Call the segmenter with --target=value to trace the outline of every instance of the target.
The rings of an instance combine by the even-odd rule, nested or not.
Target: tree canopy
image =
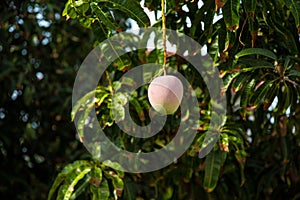
[[[89,52],[97,46],[105,53],[104,41],[137,26],[146,30],[153,28],[162,29],[161,2],[149,0],[140,1],[130,0],[69,0],[65,2],[45,1],[6,1],[0,2],[0,80],[3,93],[0,103],[0,125],[2,132],[0,137],[1,178],[0,193],[4,198],[25,199],[128,199],[298,199],[300,195],[300,88],[300,2],[293,0],[212,0],[202,1],[166,0],[166,28],[190,37],[205,49],[213,64],[210,70],[217,69],[223,82],[221,93],[226,99],[226,117],[222,126],[215,127],[218,139],[211,152],[203,158],[198,157],[209,129],[210,121],[215,114],[213,110],[214,104],[206,81],[190,62],[175,54],[168,52],[167,67],[178,72],[187,79],[195,92],[201,116],[197,123],[197,133],[192,144],[182,156],[165,168],[147,173],[127,173],[116,163],[110,161],[102,162],[91,156],[82,143],[86,137],[95,138],[86,134],[87,126],[86,117],[96,107],[97,120],[107,137],[118,147],[133,152],[151,152],[166,146],[176,135],[182,113],[178,112],[168,116],[164,127],[154,138],[142,139],[132,137],[118,127],[117,122],[124,119],[123,107],[128,106],[131,118],[141,126],[148,125],[151,117],[148,111],[151,106],[147,97],[148,84],[140,87],[128,98],[128,93],[117,90],[124,85],[129,87],[135,84],[133,79],[120,80],[123,74],[147,63],[164,64],[164,53],[157,38],[153,50],[141,49],[134,44],[144,42],[132,37],[131,50],[112,62],[101,77],[95,90],[72,104],[72,90],[76,74]],[[168,42],[176,44],[177,38],[169,33]],[[72,121],[82,116],[76,131]],[[153,14],[155,23],[150,23],[149,12]],[[94,96],[94,101],[86,101],[89,94]],[[196,125],[187,123],[187,127],[191,129]],[[113,109],[118,109],[116,121]],[[116,95],[118,104],[113,104]]]

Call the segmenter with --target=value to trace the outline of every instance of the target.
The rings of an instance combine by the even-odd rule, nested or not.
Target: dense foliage
[[[87,154],[76,138],[71,121],[80,112],[90,112],[95,102],[78,101],[78,106],[71,113],[71,93],[76,71],[86,55],[93,47],[115,34],[129,29],[131,20],[135,20],[139,27],[150,27],[150,20],[137,0],[76,0],[70,0],[64,4],[52,2],[26,1],[19,2],[9,1],[1,2],[0,45],[1,71],[0,80],[5,92],[1,99],[0,110],[0,125],[3,131],[0,137],[1,175],[1,195],[9,197],[37,199],[46,198],[47,191],[50,199],[210,199],[300,199],[300,64],[300,45],[299,41],[300,27],[300,2],[293,0],[225,0],[192,1],[174,0],[167,1],[167,28],[186,34],[202,45],[206,47],[224,82],[223,92],[227,99],[227,116],[225,124],[217,130],[220,135],[219,139],[212,152],[202,159],[197,157],[212,115],[210,97],[205,83],[192,65],[179,57],[172,55],[168,55],[168,67],[173,67],[187,78],[196,92],[201,110],[198,132],[193,144],[187,152],[170,166],[154,172],[141,174],[126,173],[112,168],[118,168],[116,163],[107,162],[101,163]],[[111,98],[120,84],[131,84],[118,81],[122,74],[139,65],[147,63],[162,63],[163,52],[157,48],[149,53],[142,50],[129,52],[109,67],[96,88],[96,109],[99,122],[111,140],[120,147],[135,152],[141,151],[150,152],[167,144],[176,133],[179,112],[169,117],[166,125],[158,135],[148,140],[142,140],[129,137],[116,126],[111,111],[112,107]],[[140,124],[147,124],[149,120],[147,113],[150,106],[147,97],[147,85],[140,88],[127,100],[121,92],[119,95],[123,105],[129,104],[135,121]],[[144,7],[156,13],[161,10],[160,1],[144,0]],[[160,15],[158,17],[154,27],[161,27]],[[80,129],[79,139],[84,139],[84,129]],[[68,20],[62,19],[61,14]]]

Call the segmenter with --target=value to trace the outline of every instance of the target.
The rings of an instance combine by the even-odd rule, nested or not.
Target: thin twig
[[[246,18],[243,23],[240,34],[239,35],[239,41],[244,47],[245,45],[242,41],[242,39],[241,41],[242,33],[244,30],[245,24],[246,26],[246,22],[248,19],[248,15],[246,15]]]
[[[300,85],[296,82],[292,80],[287,77],[284,77],[284,80],[287,81],[300,88]]]

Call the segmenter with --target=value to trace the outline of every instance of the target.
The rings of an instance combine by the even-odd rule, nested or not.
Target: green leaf
[[[65,5],[64,9],[62,13],[62,16],[67,16],[70,11],[70,6],[72,2],[72,0],[68,0],[66,4]]]
[[[125,119],[125,110],[124,106],[128,101],[126,95],[120,92],[114,94],[112,99],[111,106],[111,115],[113,119],[117,121],[121,121]]]
[[[84,0],[77,0],[79,1],[75,1],[73,4],[74,8],[75,9],[77,13],[79,13],[83,16],[85,16],[85,13],[88,11],[89,7],[90,7],[88,2]]]
[[[95,187],[98,188],[100,186],[102,179],[102,172],[101,168],[100,168],[96,166],[94,166],[91,171],[90,176],[91,174],[91,179],[90,183]]]
[[[84,137],[84,130],[86,125],[86,121],[88,118],[88,116],[90,113],[94,108],[94,102],[90,102],[92,103],[87,104],[83,112],[85,113],[81,113],[80,117],[79,115],[77,130],[78,128],[78,135],[80,139],[81,143]]]
[[[291,103],[292,97],[292,93],[291,95],[292,89],[289,87],[292,86],[293,88],[293,85],[290,85],[286,83],[284,83],[284,85],[282,89],[279,94],[281,94],[282,95],[278,95],[279,100],[278,101],[278,108],[279,112],[282,112],[280,113],[285,114],[287,110]],[[281,99],[279,98],[282,97]]]
[[[98,108],[110,94],[108,93],[100,93],[102,94],[97,94],[95,95],[96,97],[95,103],[97,103]]]
[[[283,0],[283,1],[287,7],[288,7],[292,14],[294,18],[296,23],[296,27],[298,27],[299,29],[300,25],[300,5],[299,5],[295,4],[297,3],[299,4],[299,0],[298,2],[296,2],[293,0]]]
[[[79,168],[76,168],[76,170],[73,170],[72,173],[68,174],[68,175],[64,183],[59,189],[57,197],[57,200],[61,200],[61,199],[65,200],[69,200],[73,192],[76,185],[86,174],[90,172],[91,168],[90,166],[83,166]]]
[[[239,26],[240,16],[239,18],[239,13],[240,1],[238,0],[227,0],[224,7],[223,8],[223,13],[224,19],[227,29],[231,31],[236,30],[237,30]]]
[[[73,121],[76,115],[76,114],[79,110],[81,108],[87,105],[92,103],[92,100],[95,95],[95,91],[94,90],[90,92],[89,92],[86,94],[73,106],[71,114],[71,120]]]
[[[245,182],[245,172],[244,174],[245,168],[246,156],[246,152],[243,150],[237,150],[235,153],[235,157],[238,162],[240,166],[241,181],[241,185],[243,185]]]
[[[241,74],[238,72],[234,72],[236,73],[232,73],[226,74],[224,78],[223,79],[223,83],[224,87],[222,89],[223,91],[227,91],[230,85],[235,78],[239,75]]]
[[[67,165],[63,168],[63,169],[58,175],[55,180],[48,194],[48,200],[50,200],[57,189],[70,173],[71,173],[78,168],[83,167],[81,166],[86,166],[86,167],[90,166],[90,163],[87,161],[83,160],[79,160]]]
[[[105,160],[102,164],[105,166],[112,168],[116,171],[119,177],[124,177],[124,170],[120,164],[116,162],[113,162],[109,160]]]
[[[90,178],[91,177],[87,176],[84,181],[75,191],[70,198],[70,200],[74,200],[75,199],[80,195],[81,195],[81,194],[86,188],[89,184]]]
[[[271,89],[273,81],[266,81],[256,89],[252,97],[251,98],[251,104],[256,105],[257,105],[262,102],[263,102],[265,96],[270,89]]]
[[[116,199],[122,195],[124,187],[124,183],[122,179],[122,178],[119,177],[114,171],[110,170],[111,171],[104,171],[105,176],[112,181],[112,185],[113,183],[115,197]]]
[[[269,89],[266,95],[265,94],[264,104],[264,108],[265,110],[269,108],[269,107],[272,103],[274,100],[274,99],[278,93],[279,90],[277,89],[279,88],[277,84],[275,83],[274,82],[270,90]]]
[[[241,57],[249,55],[262,55],[270,58],[274,60],[277,60],[277,56],[271,51],[266,49],[258,48],[249,48],[245,49],[241,51],[235,55],[235,58],[238,59]]]
[[[245,73],[241,73],[235,80],[232,86],[233,90],[236,92],[238,92],[243,86],[252,75],[253,74]]]
[[[138,115],[140,120],[143,121],[145,120],[145,115],[142,107],[139,102],[136,98],[132,98],[131,97],[130,102],[134,107]]]
[[[148,17],[140,5],[138,1],[132,0],[97,0],[96,2],[108,3],[113,4],[114,8],[118,9],[126,13],[133,19],[137,22],[139,26],[144,27],[146,27],[150,25],[150,21]]]
[[[226,153],[227,152],[222,152],[218,150],[219,151],[211,151],[207,156],[205,162],[205,172],[203,185],[204,189],[208,192],[212,192],[215,188],[217,184],[219,177],[222,160],[222,153]]]
[[[246,11],[246,12],[251,13],[249,12],[254,13],[256,9],[256,6],[257,0],[243,0],[244,5],[245,5],[244,7]]]
[[[241,68],[240,71],[243,72],[253,72],[254,70],[261,69],[267,69],[274,70],[274,66],[256,66],[254,67],[249,67]]]
[[[288,76],[294,76],[300,78],[300,72],[296,70],[292,69],[288,72]]]
[[[253,93],[254,88],[256,81],[255,77],[254,79],[253,77],[243,88],[241,96],[241,103],[240,103],[242,108],[246,108],[248,106],[249,100],[251,97]]]
[[[120,28],[113,20],[113,18],[112,18],[110,13],[106,13],[96,4],[98,3],[92,2],[90,5],[92,9],[96,15],[99,21],[103,23],[108,29],[114,30],[118,30]]]
[[[299,94],[297,90],[294,86],[292,86],[290,87],[291,91],[291,96],[292,94],[291,103],[291,107],[290,109],[291,113],[296,112],[297,107],[298,105],[297,101],[298,101],[299,98],[300,100]]]
[[[109,189],[108,183],[106,179],[102,179],[102,181],[99,187],[100,188],[97,188],[93,186],[90,187],[90,188],[92,195],[92,200],[105,200],[109,199],[110,194]]]

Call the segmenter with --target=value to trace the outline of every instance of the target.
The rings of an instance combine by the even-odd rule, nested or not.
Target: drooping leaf
[[[245,5],[244,7],[246,11],[246,12],[254,14],[254,13],[256,9],[257,0],[243,0],[244,5]],[[254,16],[249,16],[252,17]]]
[[[298,2],[294,0],[283,0],[283,1],[287,7],[288,7],[292,14],[294,18],[296,23],[296,27],[298,28],[298,32],[299,34],[300,26],[300,5],[298,0]]]
[[[237,160],[240,166],[241,181],[241,185],[243,185],[245,182],[245,168],[246,158],[246,154],[244,150],[237,150],[235,153],[236,160]]]
[[[51,188],[48,194],[48,200],[50,200],[57,189],[61,184],[67,177],[71,173],[78,168],[83,167],[87,167],[87,169],[90,165],[91,164],[87,161],[83,160],[79,160],[74,162],[70,164],[69,164],[63,168],[63,170],[59,173],[51,187]]]
[[[262,55],[270,58],[274,60],[277,60],[277,56],[271,51],[267,49],[257,48],[249,48],[245,49],[241,51],[235,55],[235,58],[238,59],[241,57],[249,55]]]
[[[57,199],[69,200],[70,199],[76,185],[86,174],[90,172],[91,168],[90,166],[83,166],[79,168],[76,168],[76,170],[73,170],[72,173],[68,174],[67,178],[65,180],[64,184],[60,187],[58,192]]]
[[[296,88],[295,86],[292,86],[290,87],[291,91],[291,96],[292,94],[291,101],[291,105],[290,109],[291,113],[297,112],[296,111],[296,109],[298,104],[297,102],[299,98],[300,100],[300,96],[299,93]]]
[[[124,177],[124,170],[120,164],[116,162],[113,162],[109,160],[105,160],[102,164],[105,166],[112,168],[113,168],[118,175],[120,177]]]
[[[100,167],[94,166],[91,171],[90,176],[91,174],[90,183],[90,189],[92,192],[92,200],[101,199],[101,195],[100,186],[101,185],[103,180],[102,175],[102,171]]]
[[[239,15],[240,1],[238,0],[227,0],[224,7],[223,8],[223,13],[224,19],[227,29],[231,31],[236,30],[238,29],[239,25],[240,18]]]
[[[91,185],[91,190],[93,197],[92,195],[92,200],[97,200],[101,199],[105,200],[109,199],[110,194],[109,187],[108,183],[106,179],[102,179],[102,181],[99,187],[100,188],[96,188],[92,186]]]
[[[71,119],[74,120],[74,117],[75,119],[76,114],[80,108],[85,107],[87,105],[92,103],[93,96],[95,95],[95,91],[91,91],[86,94],[73,106],[71,114]]]
[[[236,73],[232,73],[226,74],[224,78],[223,79],[223,83],[224,87],[223,88],[224,91],[227,91],[230,85],[235,78],[241,73],[238,72],[234,72]]]
[[[241,100],[240,104],[242,108],[246,108],[248,106],[249,100],[251,97],[253,93],[254,88],[256,83],[256,78],[252,78],[251,80],[247,82],[243,88],[241,96]]]
[[[109,170],[111,171],[104,171],[105,176],[112,181],[112,185],[113,183],[115,197],[116,199],[122,195],[124,187],[124,183],[121,177],[117,176],[119,175],[114,172],[115,171]]]
[[[132,104],[136,111],[138,115],[140,120],[143,121],[145,120],[145,115],[142,107],[138,100],[135,98],[131,98],[130,101],[131,105]]]
[[[278,110],[278,111],[282,113],[283,114],[285,114],[287,110],[291,103],[292,97],[291,91],[292,91],[291,87],[293,87],[293,86],[287,83],[283,83],[285,84],[281,87],[283,87],[279,92],[278,99],[279,97]]]
[[[233,85],[232,86],[232,87],[234,91],[234,92],[238,92],[241,89],[246,82],[247,84],[247,81],[250,77],[251,79],[252,74],[246,73],[241,73],[234,81]]]
[[[271,81],[265,81],[264,83],[257,88],[254,92],[252,97],[251,98],[251,104],[254,105],[258,105],[258,104],[263,102],[264,100],[264,98],[268,91],[271,89],[272,85],[273,82]]]
[[[90,5],[92,9],[96,15],[98,20],[102,23],[108,28],[112,30],[118,30],[120,27],[114,22],[112,17],[109,15],[111,15],[110,13],[106,13],[102,10],[100,6],[96,5],[98,4],[94,2],[93,1]]]
[[[71,198],[70,196],[70,200],[74,200],[75,199],[83,193],[89,184],[90,178],[91,177],[87,176],[86,177],[83,183],[81,183],[81,185],[73,192]]]
[[[266,94],[264,101],[264,108],[265,110],[268,109],[274,100],[278,93],[278,88],[279,88],[277,83],[275,82],[274,82],[271,87]]]
[[[204,189],[208,192],[212,192],[215,188],[217,184],[219,177],[222,161],[222,154],[225,153],[226,155],[226,152],[222,152],[218,150],[219,151],[213,151],[208,154],[205,161],[205,172],[203,185]]]
[[[98,0],[95,2],[99,2],[108,4],[112,4],[114,9],[115,8],[118,9],[126,13],[133,19],[137,22],[140,27],[146,27],[150,25],[150,21],[148,17],[138,2],[133,0]]]

